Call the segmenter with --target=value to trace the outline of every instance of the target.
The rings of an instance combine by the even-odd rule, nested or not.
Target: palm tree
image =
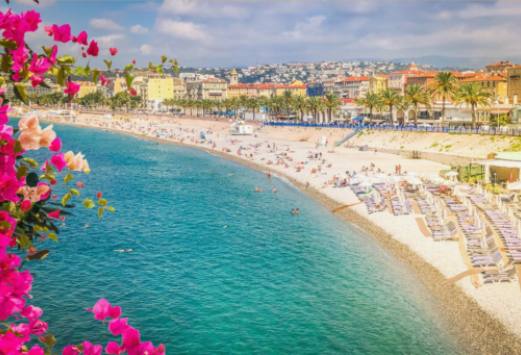
[[[252,111],[253,120],[255,120],[255,115],[257,111],[260,107],[260,101],[255,97],[248,97],[246,103],[246,107]]]
[[[379,95],[375,93],[366,93],[368,94],[364,97],[356,100],[357,104],[366,108],[369,110],[369,120],[372,121],[373,115],[373,111],[378,108],[381,104],[381,101]]]
[[[339,98],[335,95],[331,93],[327,93],[324,97],[324,100],[323,100],[325,108],[327,112],[327,118],[328,122],[331,122],[332,120],[333,113],[341,106],[341,102]]]
[[[389,108],[390,116],[391,116],[391,120],[393,124],[395,123],[395,119],[393,113],[393,108],[399,103],[401,99],[399,94],[395,91],[391,89],[388,88],[381,92],[380,97],[381,103]]]
[[[439,72],[436,77],[435,86],[435,92],[442,94],[442,107],[441,124],[443,124],[445,119],[445,115],[446,103],[447,98],[453,98],[457,90],[457,80],[455,76],[450,72]]]
[[[304,116],[307,108],[308,107],[308,103],[305,97],[299,95],[292,98],[291,104],[292,108],[299,114],[299,120],[302,122],[304,120]]]
[[[414,123],[417,124],[418,107],[421,103],[421,105],[430,106],[430,96],[428,92],[424,89],[418,85],[411,85],[407,87],[405,94],[405,98],[414,108],[415,113],[414,118]]]
[[[309,97],[307,100],[307,106],[312,115],[316,122],[320,122],[320,112],[322,108],[323,104],[322,98],[321,97],[313,96],[314,97]]]
[[[397,113],[402,111],[403,115],[399,119],[399,124],[402,125],[404,124],[404,118],[405,114],[409,109],[411,102],[407,97],[399,95],[398,97],[399,99],[396,104],[395,106]]]
[[[460,86],[455,96],[456,101],[460,103],[464,103],[470,106],[472,111],[472,126],[473,130],[476,127],[477,119],[476,115],[478,106],[487,106],[491,97],[491,94],[483,89],[482,86],[476,83],[468,83]]]

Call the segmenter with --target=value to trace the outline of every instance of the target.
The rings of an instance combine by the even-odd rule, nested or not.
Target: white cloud
[[[98,42],[101,47],[110,47],[118,45],[118,43],[124,39],[126,37],[122,34],[112,34],[110,35],[100,36],[96,38]]]
[[[313,16],[308,18],[303,22],[298,22],[292,31],[283,34],[294,39],[299,39],[308,38],[316,34],[321,31],[322,25],[326,19],[326,17],[321,15],[316,15],[318,16]]]
[[[487,4],[483,3],[472,4],[460,10],[451,12],[446,10],[438,13],[437,17],[441,19],[462,18],[463,19],[494,18],[503,17],[521,16],[521,3],[517,1],[507,0],[500,0],[496,2]]]
[[[244,6],[241,6],[241,1],[224,2],[220,1],[204,0],[165,0],[161,6],[160,11],[170,13],[177,15],[189,15],[201,17],[225,17],[240,18],[247,15],[248,11]],[[250,0],[250,4],[256,1],[254,0]],[[243,5],[248,2],[243,2]]]
[[[180,21],[168,19],[160,19],[157,24],[157,30],[161,33],[174,37],[191,40],[198,41],[204,41],[209,38],[208,34],[205,32],[201,26],[195,23],[187,21]]]
[[[122,26],[112,20],[104,18],[97,18],[95,19],[91,19],[89,23],[93,28],[97,29],[108,30],[117,31],[122,29]]]
[[[145,55],[149,55],[151,54],[153,49],[151,45],[146,44],[142,44],[139,49],[141,53],[141,54]]]
[[[143,26],[139,24],[135,24],[137,25],[133,25],[130,29],[131,33],[138,34],[145,34],[149,32],[149,30],[148,28]]]

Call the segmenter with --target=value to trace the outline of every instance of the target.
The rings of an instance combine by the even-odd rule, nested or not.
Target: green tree
[[[341,102],[339,98],[335,95],[331,93],[327,93],[324,97],[323,100],[326,112],[327,112],[327,122],[331,122],[332,120],[333,115],[338,109],[341,105]]]
[[[378,94],[374,93],[366,93],[368,94],[364,97],[359,99],[357,99],[357,104],[366,108],[369,112],[368,116],[370,121],[372,121],[373,115],[373,111],[377,109],[381,104],[380,96]]]
[[[382,91],[380,95],[380,99],[383,105],[387,107],[388,107],[392,123],[394,124],[395,122],[395,118],[393,112],[393,110],[398,103],[399,103],[401,99],[399,94],[395,91],[391,89],[388,88],[383,91]]]
[[[491,94],[483,89],[482,86],[476,83],[469,83],[460,86],[455,96],[455,100],[459,103],[464,103],[471,107],[472,115],[472,128],[475,128],[477,123],[477,108],[480,106],[488,106],[491,98]]]
[[[303,122],[305,113],[308,108],[308,103],[307,99],[303,96],[298,95],[298,96],[293,97],[292,102],[291,100],[291,105],[294,111],[298,113],[300,122]]]
[[[453,98],[457,91],[457,80],[455,76],[450,72],[439,72],[436,77],[435,82],[435,92],[442,95],[442,106],[441,123],[443,124],[445,120],[446,104],[447,99],[453,99]]]
[[[406,89],[405,95],[405,99],[408,103],[414,107],[414,113],[415,111],[414,119],[414,123],[417,124],[418,111],[419,105],[423,105],[429,107],[430,105],[430,95],[425,89],[418,85],[409,85]]]

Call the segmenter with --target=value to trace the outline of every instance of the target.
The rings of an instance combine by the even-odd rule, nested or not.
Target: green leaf
[[[58,241],[58,237],[56,233],[52,232],[47,235],[49,239],[50,239],[56,242]]]
[[[102,218],[104,213],[104,209],[103,207],[99,207],[97,213],[99,219],[101,219]]]
[[[86,208],[91,209],[95,207],[95,205],[92,199],[88,198],[86,198],[83,202],[83,206]]]
[[[32,245],[32,244],[28,236],[24,234],[22,235],[21,235],[16,239],[18,239],[18,243],[22,249],[26,249]]]
[[[112,65],[112,60],[109,60],[105,59],[104,62],[107,68],[107,70],[109,70],[110,72]]]
[[[14,85],[13,90],[16,97],[21,101],[26,104],[29,102],[28,97],[25,86],[23,86],[23,84],[18,83]]]
[[[117,210],[113,207],[111,206],[107,206],[109,207],[106,207],[106,211],[107,210],[112,213],[113,213]]]
[[[69,173],[67,173],[64,178],[64,183],[68,183],[74,179],[74,178],[73,174]]]
[[[27,174],[29,170],[27,166],[24,165],[20,165],[17,170],[17,174],[16,174],[18,179],[19,179]]]
[[[75,63],[75,59],[73,56],[69,55],[64,55],[57,58],[57,62],[60,64],[67,65],[71,65]]]
[[[72,196],[73,195],[69,192],[68,192],[64,194],[61,200],[61,202],[62,206],[66,206],[69,201],[71,200]]]
[[[4,38],[0,40],[0,45],[7,49],[11,49],[12,50],[17,48],[16,42],[9,40],[8,40]]]
[[[102,206],[106,206],[107,204],[107,200],[103,198],[102,198],[98,200],[98,205]]]
[[[100,73],[101,72],[97,69],[93,69],[95,70],[92,70],[92,79],[94,83],[97,83]]]
[[[35,160],[31,158],[26,157],[25,156],[22,160],[27,163],[33,168],[37,168],[38,166],[38,162]]]
[[[167,60],[168,59],[167,56],[163,55],[159,58],[161,58],[161,63],[164,64]]]
[[[75,196],[79,196],[80,194],[79,190],[78,190],[75,188],[71,188],[70,191],[71,194]]]
[[[132,83],[134,79],[134,77],[128,73],[125,74],[125,79],[127,87],[129,90],[132,86]]]
[[[57,342],[56,338],[54,335],[47,333],[48,334],[39,337],[40,341],[49,347],[53,347]]]
[[[134,67],[134,65],[132,64],[127,64],[124,68],[124,72],[128,72],[127,73],[131,71]]]

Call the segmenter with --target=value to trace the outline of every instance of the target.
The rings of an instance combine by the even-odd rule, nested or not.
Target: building
[[[186,83],[187,96],[191,99],[200,100],[214,100],[219,101],[223,100],[227,98],[228,85],[225,80],[213,77],[211,77],[198,81],[190,81]]]
[[[95,93],[99,88],[97,84],[92,81],[76,81],[78,82],[76,83],[80,85],[80,88],[77,95],[78,98],[82,98],[89,94]]]
[[[505,74],[506,71],[514,65],[509,61],[499,61],[497,62],[492,64],[486,65],[485,69],[487,73],[497,74],[501,74],[499,75]]]
[[[507,81],[505,77],[501,75],[497,74],[487,73],[477,73],[476,75],[466,78],[460,80],[461,83],[473,83],[478,84],[486,91],[490,93],[492,97],[492,101],[496,103],[504,103],[508,101],[507,85]]]
[[[509,100],[512,104],[517,105],[521,99],[521,65],[517,65],[511,67],[507,69],[506,73],[507,87],[507,95]]]
[[[187,93],[186,85],[185,81],[179,78],[175,77],[173,79],[173,95],[174,99],[181,99],[186,97]]]
[[[230,84],[228,88],[228,97],[231,98],[244,96],[249,97],[270,97],[281,96],[288,92],[293,96],[307,96],[307,85],[299,81],[296,81],[290,84],[262,83],[244,83]]]
[[[238,74],[235,68],[231,70],[229,76],[229,81],[230,85],[234,85],[238,84],[239,80],[238,79]]]
[[[172,100],[174,97],[174,82],[173,77],[169,76],[153,75],[155,76],[149,76],[146,82],[147,90],[145,98],[147,102],[158,102],[160,103],[166,100]]]
[[[389,74],[388,81],[388,88],[395,90],[400,93],[404,94],[409,79],[414,77],[419,78],[427,77],[434,73],[434,76],[436,72],[419,70],[417,66],[413,63],[405,70],[394,71]]]
[[[369,78],[365,76],[349,76],[336,81],[333,87],[332,93],[341,98],[355,99],[358,98],[365,97],[369,89]]]
[[[386,75],[375,75],[370,77],[369,78],[369,92],[371,93],[378,94],[382,92],[388,88],[388,76]]]

